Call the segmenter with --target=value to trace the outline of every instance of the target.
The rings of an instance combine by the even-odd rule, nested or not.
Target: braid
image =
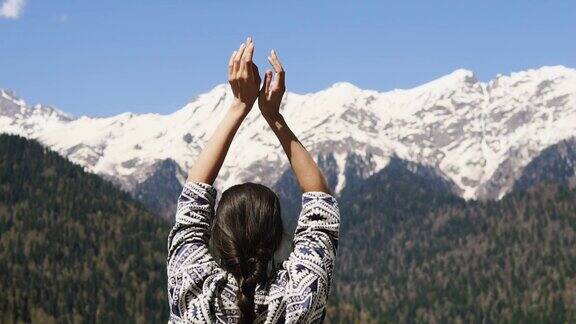
[[[268,264],[272,258],[274,251],[269,248],[267,249],[258,249],[256,256],[245,259],[240,256],[236,259],[239,261],[235,272],[240,275],[235,275],[238,285],[237,296],[237,304],[241,312],[240,315],[240,323],[252,323],[255,319],[255,315],[254,311],[255,307],[254,299],[255,291],[257,284],[265,284],[267,281],[269,276],[268,269]]]
[[[216,215],[216,219],[212,232],[215,246],[220,255],[223,268],[231,273],[236,280],[238,287],[236,294],[236,300],[240,313],[239,323],[247,324],[254,322],[256,316],[254,299],[256,286],[266,284],[269,278],[268,264],[272,261],[274,253],[280,244],[283,231],[278,197],[269,189],[261,185],[250,183],[233,186],[223,193]]]

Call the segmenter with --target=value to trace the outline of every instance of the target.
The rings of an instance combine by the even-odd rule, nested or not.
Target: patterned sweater
[[[239,310],[236,304],[237,283],[233,276],[221,268],[211,255],[208,249],[217,190],[211,185],[201,182],[187,181],[178,200],[175,224],[168,237],[168,257],[167,264],[170,323],[238,323]],[[294,248],[289,257],[275,273],[267,285],[257,285],[254,298],[255,302],[256,323],[308,323],[323,322],[326,310],[326,304],[332,276],[338,240],[340,218],[338,204],[334,197],[326,193],[313,191],[302,193],[302,206],[294,239]]]

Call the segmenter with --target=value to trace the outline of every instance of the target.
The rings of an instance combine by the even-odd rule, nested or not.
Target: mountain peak
[[[333,89],[342,90],[347,91],[345,90],[353,91],[360,90],[360,88],[349,82],[343,81],[339,81],[330,86],[329,89]]]
[[[560,65],[555,66],[543,66],[537,69],[529,69],[529,70],[512,73],[510,76],[531,76],[549,79],[554,79],[559,77],[563,77],[569,75],[576,78],[576,70]]]
[[[0,98],[2,98],[10,101],[18,105],[22,106],[26,105],[25,101],[18,96],[14,91],[7,89],[0,89]]]
[[[463,86],[469,86],[478,83],[478,81],[473,71],[465,69],[457,69],[457,70],[416,87],[411,89],[405,89],[408,91],[418,91],[422,90],[427,91],[436,91],[444,89],[448,89],[459,88]]]
[[[432,82],[444,82],[452,84],[455,83],[477,83],[478,81],[473,71],[461,68],[456,70],[451,73],[437,79]]]

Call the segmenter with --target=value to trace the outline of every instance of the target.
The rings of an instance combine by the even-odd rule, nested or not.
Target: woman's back
[[[206,183],[188,181],[179,197],[176,223],[169,237],[168,278],[169,297],[171,312],[170,322],[206,322],[237,323],[241,317],[236,299],[238,286],[234,275],[220,267],[208,250],[211,224],[214,217],[214,207],[217,189]],[[339,223],[339,214],[338,203],[332,195],[322,192],[305,192],[302,196],[302,207],[294,240],[294,250],[279,270],[274,273],[267,284],[257,284],[254,294],[255,323],[305,323],[322,321],[325,315],[325,308],[333,270],[338,239]]]

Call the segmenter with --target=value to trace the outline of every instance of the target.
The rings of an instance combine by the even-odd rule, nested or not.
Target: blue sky
[[[256,62],[263,71],[267,67],[266,54],[272,47],[277,50],[286,67],[288,90],[300,93],[318,91],[338,81],[347,81],[363,88],[382,90],[413,87],[459,68],[472,69],[481,80],[487,80],[499,73],[503,74],[544,65],[563,65],[576,68],[576,1],[267,1],[245,1],[121,0],[80,1],[68,0],[0,0],[9,3],[0,8],[0,87],[14,90],[30,103],[47,103],[75,115],[106,116],[127,111],[169,113],[179,108],[196,95],[208,91],[215,85],[226,82],[226,66],[229,55],[248,35],[256,41]]]

